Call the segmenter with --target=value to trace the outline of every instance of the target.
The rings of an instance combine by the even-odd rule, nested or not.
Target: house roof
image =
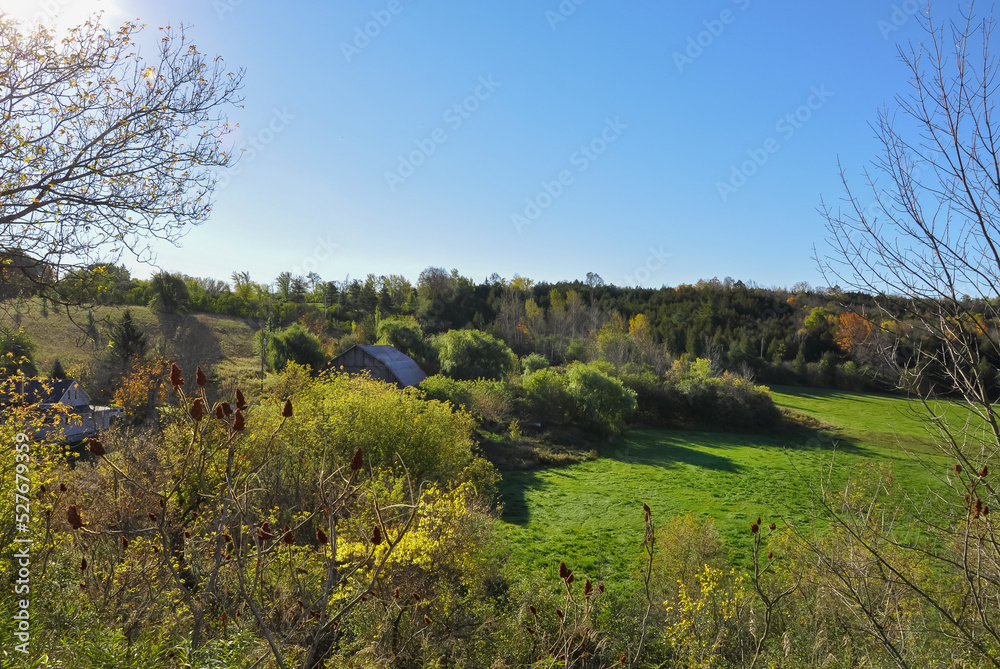
[[[0,405],[10,405],[51,404],[58,403],[66,393],[76,382],[71,379],[54,380],[34,379],[20,379],[12,378],[0,382]]]
[[[358,347],[387,366],[403,386],[416,386],[428,376],[417,364],[413,359],[391,346],[387,345],[364,345]]]

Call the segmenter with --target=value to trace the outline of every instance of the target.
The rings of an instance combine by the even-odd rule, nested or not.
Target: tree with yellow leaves
[[[30,28],[7,16],[0,16],[0,163],[0,289],[4,294],[43,287],[58,291],[57,275],[126,253],[145,259],[152,239],[177,240],[189,226],[207,219],[216,182],[215,169],[227,166],[233,157],[224,149],[225,108],[238,102],[243,71],[228,71],[220,57],[208,58],[190,43],[184,28],[163,28],[155,57],[140,58],[135,37],[142,27],[130,21],[115,29],[102,26],[98,18],[91,19],[62,36],[44,27]]]

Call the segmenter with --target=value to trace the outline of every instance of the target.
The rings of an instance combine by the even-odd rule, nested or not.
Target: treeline
[[[482,329],[505,342],[518,356],[538,353],[554,364],[602,358],[617,366],[630,363],[650,365],[661,374],[677,359],[709,358],[715,367],[765,382],[885,390],[900,385],[882,355],[883,334],[898,332],[910,306],[902,299],[892,314],[877,310],[872,296],[842,293],[837,289],[814,290],[802,283],[789,289],[753,287],[729,278],[655,289],[610,286],[592,272],[585,281],[546,283],[522,277],[506,280],[495,274],[480,282],[433,266],[421,273],[415,285],[401,275],[369,275],[362,280],[326,281],[314,272],[305,277],[282,273],[272,282],[255,282],[247,272],[234,272],[229,281],[164,273],[145,280],[132,278],[125,268],[105,264],[67,276],[62,281],[63,296],[76,301],[112,305],[147,305],[164,312],[190,311],[222,314],[251,319],[264,331],[280,331],[297,322],[319,338],[330,356],[357,344],[373,344],[403,326],[412,342],[392,341],[434,371],[436,362],[422,350],[428,337],[454,329]],[[640,318],[636,337],[629,332],[635,318]],[[894,355],[907,356],[905,345]]]

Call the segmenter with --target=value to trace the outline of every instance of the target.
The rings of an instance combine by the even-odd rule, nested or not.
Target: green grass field
[[[749,525],[759,515],[766,521],[788,522],[805,529],[811,527],[813,517],[810,487],[820,484],[823,469],[832,466],[833,482],[843,482],[849,472],[862,472],[876,463],[890,464],[897,480],[914,493],[938,485],[935,475],[949,467],[943,457],[928,455],[933,445],[906,399],[806,389],[784,389],[775,395],[776,402],[837,426],[821,434],[806,432],[775,435],[742,435],[656,430],[633,430],[604,448],[599,459],[562,468],[506,474],[501,488],[512,551],[527,569],[551,573],[561,560],[587,576],[611,582],[629,581],[637,568],[643,534],[643,503],[649,504],[659,522],[689,512],[714,519],[736,565],[748,564],[750,543]],[[912,457],[908,450],[919,450],[930,471]]]

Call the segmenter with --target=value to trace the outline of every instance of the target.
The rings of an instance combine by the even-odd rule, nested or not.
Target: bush
[[[768,429],[780,422],[780,413],[774,405],[768,388],[756,385],[742,377],[726,373],[720,376],[714,374],[709,360],[699,358],[693,362],[678,359],[667,373],[666,384],[676,389],[687,401],[686,422],[715,429]]]
[[[316,373],[322,370],[325,365],[327,358],[319,339],[299,323],[295,323],[279,333],[273,333],[268,337],[267,350],[268,361],[272,369],[277,372],[282,372],[290,362],[309,367]]]
[[[568,420],[571,407],[568,385],[568,380],[565,374],[558,370],[550,368],[545,368],[534,372],[524,378],[522,385],[531,413],[542,420],[562,424]]]
[[[455,379],[466,380],[485,379],[498,380],[515,369],[517,365],[517,358],[510,348],[502,341],[484,332],[476,330],[452,330],[435,337],[433,342],[438,351],[441,373]]]
[[[532,353],[522,358],[521,364],[524,375],[528,375],[538,370],[547,368],[551,366],[550,361],[543,355],[536,353]]]
[[[450,403],[456,408],[468,411],[478,418],[495,423],[503,422],[509,418],[513,398],[510,390],[504,382],[481,379],[474,381],[466,381],[454,379],[439,375],[426,378],[420,385],[420,389],[425,391],[427,399]]]
[[[625,387],[618,379],[612,378],[595,366],[581,363],[576,363],[569,366],[567,372],[568,392],[573,405],[574,421],[583,428],[601,434],[609,435],[620,432],[628,419],[635,411],[637,406],[635,393]]]
[[[26,376],[36,376],[38,371],[33,359],[36,348],[35,341],[21,329],[16,330],[5,326],[0,326],[0,378],[22,374]]]

